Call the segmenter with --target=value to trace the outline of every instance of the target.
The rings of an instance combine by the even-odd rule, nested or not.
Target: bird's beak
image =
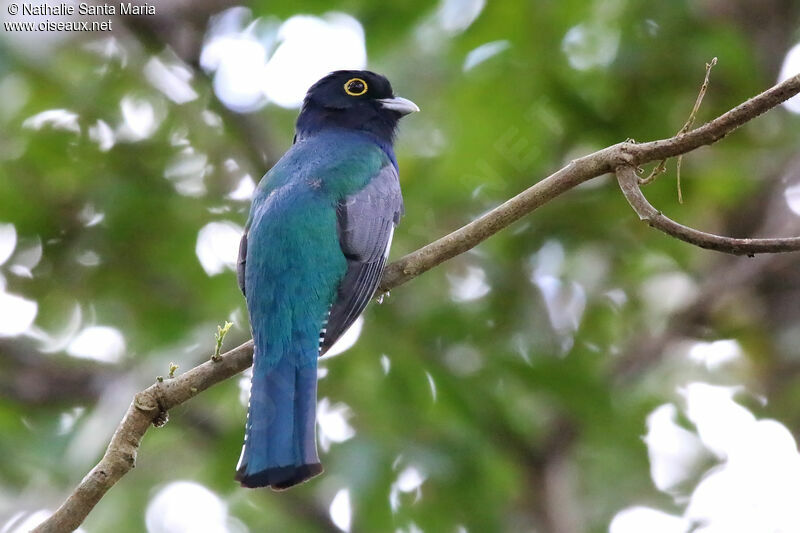
[[[380,99],[377,100],[383,108],[389,109],[397,112],[402,115],[406,115],[411,113],[420,111],[419,107],[413,102],[407,99],[400,97],[394,97],[390,98]]]

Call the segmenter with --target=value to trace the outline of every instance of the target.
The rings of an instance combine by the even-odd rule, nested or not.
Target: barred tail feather
[[[305,481],[321,473],[323,469],[319,461],[315,437],[317,374],[316,364],[297,367],[296,358],[287,354],[273,367],[266,369],[256,355],[252,381],[244,445],[235,478],[245,487],[270,487],[276,490],[283,490]]]

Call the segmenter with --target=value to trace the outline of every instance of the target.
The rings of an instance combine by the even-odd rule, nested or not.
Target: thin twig
[[[666,168],[667,158],[660,160],[656,167],[645,177],[638,177],[639,184],[643,186],[652,183],[657,177],[666,172]]]
[[[623,179],[632,180],[638,189],[637,177],[633,169],[641,164],[680,155],[715,142],[745,123],[771,109],[800,92],[800,75],[796,75],[749,100],[699,128],[668,139],[639,144],[623,142],[578,159],[476,220],[389,265],[384,273],[379,291],[387,291],[468,250],[559,195],[590,179],[622,168]],[[71,531],[77,528],[109,489],[134,466],[141,439],[154,420],[159,420],[165,411],[188,400],[200,392],[242,371],[252,364],[253,342],[249,341],[221,356],[219,361],[208,361],[172,379],[155,384],[137,394],[120,423],[102,459],[81,482],[54,514],[33,530],[37,533]],[[760,249],[746,253],[765,253],[769,251],[789,251],[783,239],[774,239],[775,249]]]
[[[694,105],[689,117],[684,125],[676,135],[680,135],[689,131],[694,123],[697,113],[708,88],[711,69],[715,66],[718,60],[715,56],[710,63],[706,63],[706,69],[705,76]],[[658,176],[666,171],[666,166],[667,158],[660,160],[660,162],[647,177],[639,178],[639,185],[646,185],[655,180]],[[679,203],[683,203],[680,181],[680,172],[683,154],[679,154],[677,162],[677,187]]]
[[[711,70],[717,63],[717,57],[714,57],[710,63],[706,63],[706,71],[704,80],[689,118],[679,133],[685,133],[691,128],[695,121],[697,113],[704,97],[708,87]],[[681,170],[683,154],[680,154],[677,159],[676,168],[676,181],[677,187],[678,201],[681,205],[683,201],[681,186]]]

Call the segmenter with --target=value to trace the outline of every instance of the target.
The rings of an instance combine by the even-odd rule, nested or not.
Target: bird
[[[238,284],[246,300],[254,342],[254,361],[244,442],[235,477],[243,487],[285,490],[323,473],[316,445],[317,361],[354,322],[374,295],[386,263],[394,231],[404,212],[397,161],[393,147],[399,119],[420,109],[412,101],[395,95],[388,78],[367,70],[343,70],[332,72],[309,87],[296,122],[293,144],[258,183],[240,244],[237,271]]]

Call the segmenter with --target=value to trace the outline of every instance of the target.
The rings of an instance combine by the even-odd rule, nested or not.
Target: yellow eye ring
[[[366,93],[368,89],[368,85],[363,79],[359,78],[353,78],[344,83],[344,89],[347,94],[351,96],[360,96]]]

